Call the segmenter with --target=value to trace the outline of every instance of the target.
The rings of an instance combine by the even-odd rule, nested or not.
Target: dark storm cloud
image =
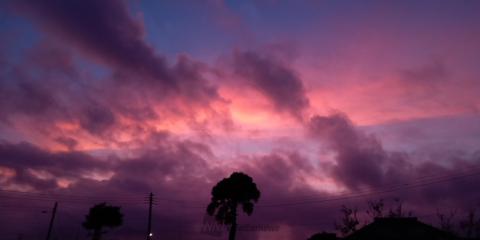
[[[394,199],[400,199],[404,204],[404,213],[413,210],[413,214],[423,220],[422,216],[434,213],[440,206],[457,206],[457,211],[462,213],[470,208],[478,206],[478,198],[480,193],[476,190],[480,175],[472,175],[468,177],[458,177],[452,181],[452,176],[462,176],[462,173],[468,172],[472,173],[471,169],[478,169],[480,165],[480,159],[474,155],[467,158],[455,158],[450,160],[451,166],[444,166],[432,160],[424,163],[412,164],[406,155],[402,153],[393,153],[384,150],[386,157],[381,160],[378,172],[382,176],[383,182],[370,182],[363,179],[371,179],[356,173],[355,177],[364,182],[364,186],[370,185],[373,194],[365,194],[365,189],[356,189],[350,185],[350,194],[339,194],[323,192],[312,188],[307,180],[328,177],[328,172],[321,172],[322,166],[318,166],[296,153],[284,154],[274,153],[249,160],[251,167],[245,166],[241,169],[252,174],[259,187],[263,187],[262,198],[255,210],[255,214],[244,221],[255,222],[267,222],[273,224],[285,224],[292,227],[292,231],[301,239],[306,238],[308,234],[324,230],[332,230],[334,220],[338,220],[340,206],[344,204],[353,207],[358,207],[360,219],[366,219],[367,201],[371,200],[386,199],[385,210],[395,207]],[[330,176],[337,180],[346,184],[345,176],[337,174],[339,170],[335,168]],[[419,181],[420,178],[426,184],[422,186],[412,187],[412,181]],[[391,189],[393,185],[399,187],[397,191],[381,191],[387,189]],[[341,200],[341,198],[351,195],[359,197],[352,197]],[[332,201],[324,201],[327,199],[337,199]],[[370,174],[369,170],[361,169],[368,172],[364,174]],[[449,210],[441,208],[441,212]],[[363,195],[356,191],[363,191]],[[356,130],[358,134],[362,131]]]
[[[345,115],[338,113],[327,116],[314,116],[308,126],[308,133],[321,142],[334,154],[334,165],[325,167],[335,181],[340,182],[354,192],[360,190],[371,189],[379,191],[396,186],[408,186],[413,183],[426,183],[425,186],[396,191],[392,193],[402,199],[416,205],[424,204],[425,210],[431,210],[430,204],[435,204],[442,201],[450,202],[454,205],[463,206],[472,205],[472,199],[479,196],[475,185],[480,176],[472,170],[480,168],[480,159],[478,154],[465,155],[454,153],[447,159],[424,159],[417,161],[409,154],[402,152],[392,152],[384,149],[381,142],[375,136],[367,134],[355,127]],[[456,179],[448,179],[457,176],[463,176]]]
[[[165,190],[175,190],[176,187],[183,188],[175,184],[176,180],[179,183],[183,181],[188,182],[191,188],[195,179],[208,178],[206,172],[210,168],[206,162],[205,157],[210,155],[202,149],[199,149],[196,143],[186,142],[169,142],[168,140],[153,149],[145,151],[142,155],[136,158],[129,159],[121,164],[117,166],[115,170],[116,174],[111,181],[128,182],[134,182],[140,179],[145,189],[153,188],[157,188],[159,184],[166,184],[161,187]],[[197,144],[204,148],[209,148],[201,144]],[[171,179],[170,186],[167,179]]]
[[[29,50],[21,57],[19,62],[15,62],[9,59],[3,67],[6,67],[0,74],[0,113],[0,119],[4,121],[15,121],[12,117],[17,114],[22,114],[31,117],[36,117],[38,125],[42,119],[46,122],[52,122],[52,119],[68,118],[68,112],[65,106],[66,102],[62,101],[63,96],[67,95],[71,97],[69,85],[78,79],[78,73],[72,63],[72,57],[69,52],[53,46],[53,44],[39,43]]]
[[[40,42],[29,49],[20,57],[19,61],[8,61],[0,75],[0,121],[8,127],[21,127],[30,126],[44,137],[63,145],[68,149],[73,149],[73,145],[64,141],[57,141],[61,138],[78,141],[79,133],[84,131],[102,141],[107,140],[111,143],[122,144],[114,139],[116,131],[128,130],[133,134],[142,134],[147,132],[145,121],[161,119],[166,119],[170,117],[183,117],[193,122],[196,110],[215,112],[209,107],[210,101],[216,94],[215,89],[205,86],[204,90],[196,91],[203,88],[197,85],[199,79],[204,80],[201,73],[207,67],[202,63],[193,61],[183,55],[178,58],[178,62],[171,70],[183,80],[184,94],[166,99],[155,91],[155,87],[140,86],[136,87],[118,84],[113,80],[118,76],[128,78],[128,75],[116,74],[105,79],[100,79],[89,72],[81,70],[74,60],[75,56],[70,50],[54,43]],[[61,129],[65,124],[76,127],[72,131]],[[217,112],[215,116],[224,116]]]
[[[76,79],[78,74],[73,65],[73,61],[71,53],[46,42],[36,44],[21,57],[21,61],[16,62],[10,58],[4,59],[6,61],[0,74],[0,111],[4,113],[1,117],[4,121],[10,114],[21,113],[28,115],[39,115],[44,114],[48,115],[52,114],[51,110],[59,110],[60,105],[57,99],[57,91],[61,88],[64,92],[69,82],[64,79]]]
[[[261,186],[262,196],[262,200],[261,204],[273,203],[277,203],[286,199],[293,199],[316,192],[308,185],[307,177],[317,178],[322,177],[321,173],[317,172],[318,167],[298,152],[283,152],[279,150],[266,155],[253,156],[249,159],[237,167],[239,171],[243,171],[251,175],[254,179],[258,186]]]
[[[433,161],[423,163],[416,167],[413,174],[416,178],[426,176],[438,175],[447,176],[442,179],[448,178],[450,176],[469,176],[452,178],[452,181],[448,181],[438,184],[433,184],[424,188],[423,190],[411,195],[412,202],[424,203],[427,208],[429,204],[444,201],[450,201],[454,206],[471,207],[480,205],[478,199],[480,194],[477,190],[480,179],[479,168],[480,170],[480,156],[474,154],[462,157],[458,156],[451,158],[449,162],[449,166],[438,164]],[[459,175],[458,173],[465,173]]]
[[[41,41],[37,43],[25,53],[24,62],[20,64],[22,64],[29,67],[31,71],[35,71],[37,73],[42,73],[41,79],[42,78],[48,77],[52,78],[53,77],[65,79],[65,78],[72,79],[77,79],[80,75],[75,65],[75,58],[72,52],[68,49],[61,47],[57,42],[45,41]]]
[[[92,105],[92,107],[88,107],[84,112],[85,113],[82,117],[80,121],[81,127],[85,129],[92,134],[97,134],[102,133],[106,130],[111,127],[115,124],[115,116],[111,110],[105,107],[97,105]]]
[[[36,114],[45,113],[48,109],[53,108],[57,105],[54,97],[50,94],[50,90],[41,84],[26,80],[21,76],[17,76],[17,82],[10,84],[3,82],[0,86],[0,92],[2,101],[1,105],[3,112],[11,111],[34,115]],[[2,116],[6,118],[6,115]]]
[[[0,99],[2,100],[0,104],[1,120],[14,125],[18,115],[23,115],[34,121],[38,129],[52,129],[57,121],[78,121],[81,127],[91,134],[100,135],[116,123],[115,113],[106,105],[94,99],[102,99],[105,95],[94,96],[91,92],[85,91],[76,68],[72,63],[71,54],[63,49],[56,48],[48,44],[39,44],[28,52],[22,62],[17,64],[8,64],[7,70],[0,75]]]
[[[47,133],[54,135],[58,133],[59,122],[66,123],[78,126],[90,134],[114,141],[112,131],[120,130],[119,125],[129,124],[128,129],[141,131],[145,120],[167,119],[173,117],[185,118],[198,128],[211,123],[206,121],[197,124],[196,114],[199,110],[213,115],[228,118],[228,114],[219,112],[211,106],[213,101],[221,100],[216,87],[211,85],[205,75],[209,71],[208,66],[185,55],[179,55],[171,65],[144,40],[143,24],[140,19],[130,15],[127,2],[111,0],[103,1],[26,1],[10,1],[17,14],[28,17],[43,30],[42,40],[20,54],[18,59],[5,59],[6,63],[0,74],[0,113],[0,119],[12,126],[16,124],[28,125],[34,122]],[[106,76],[98,76],[96,69],[107,70]],[[90,60],[104,65],[102,66],[92,65]],[[18,119],[25,116],[26,121],[20,123]],[[60,136],[47,136],[55,139]],[[128,121],[118,121],[124,118]]]
[[[156,147],[144,150],[136,157],[110,157],[106,161],[81,152],[51,153],[27,143],[17,144],[3,143],[0,148],[1,167],[13,168],[17,175],[4,184],[20,184],[27,185],[41,192],[49,191],[52,195],[52,199],[65,193],[68,197],[60,197],[61,215],[67,212],[73,217],[65,222],[66,229],[84,215],[90,204],[104,200],[121,205],[127,214],[126,223],[118,232],[126,237],[143,235],[143,231],[137,232],[131,229],[142,228],[143,223],[134,220],[144,218],[145,208],[142,203],[142,196],[149,192],[159,193],[154,217],[158,225],[154,226],[155,232],[165,237],[175,238],[180,233],[186,239],[208,239],[210,235],[200,234],[206,207],[212,186],[235,170],[243,171],[251,175],[260,187],[263,195],[255,214],[247,221],[243,219],[241,223],[262,224],[292,224],[296,221],[302,221],[305,216],[313,216],[326,213],[321,209],[313,211],[310,207],[288,208],[279,213],[278,208],[263,207],[260,205],[284,201],[291,201],[296,196],[311,195],[317,193],[305,184],[304,174],[313,174],[314,168],[308,160],[297,153],[280,152],[262,156],[253,156],[246,162],[232,164],[228,169],[220,168],[207,164],[207,159],[212,157],[208,146],[196,142],[172,140],[167,134],[156,139]],[[40,179],[25,168],[51,173],[58,177],[66,177],[76,181],[67,188],[59,188],[54,179]],[[94,170],[111,170],[115,174],[109,179],[100,181],[87,178],[81,175]],[[254,239],[256,233],[238,233],[248,239]],[[28,204],[30,200],[20,198],[17,203]],[[79,195],[86,197],[70,199],[69,194]],[[71,231],[65,231],[61,235],[70,237]],[[175,225],[170,228],[165,228],[166,225]],[[3,204],[12,204],[10,201]],[[70,227],[76,229],[76,225]]]
[[[254,157],[240,166],[243,170],[253,175],[255,180],[264,185],[269,186],[265,191],[271,191],[271,193],[279,192],[283,192],[283,194],[289,194],[284,190],[293,187],[303,188],[303,184],[295,185],[305,180],[300,177],[304,175],[314,174],[315,166],[310,163],[307,159],[298,153],[294,152],[286,152],[278,151],[267,155]]]
[[[44,1],[20,1],[16,4],[24,11],[38,20],[47,31],[51,31],[85,50],[89,54],[109,64],[112,64],[120,68],[131,69],[136,72],[147,72],[159,81],[163,81],[168,85],[174,85],[166,69],[165,60],[155,55],[153,49],[144,42],[143,37],[144,33],[142,24],[134,19],[129,13],[125,2],[116,0],[98,1],[89,0],[85,1],[76,0],[72,1],[42,0]]]
[[[347,117],[341,114],[335,114],[330,116],[314,116],[310,121],[308,128],[309,133],[315,137],[324,141],[335,153],[336,165],[332,167],[332,172],[337,180],[342,182],[349,187],[356,188],[366,185],[371,186],[383,183],[382,165],[387,157],[388,157],[382,146],[375,137],[367,135],[359,131],[355,128]]]
[[[178,94],[204,102],[218,97],[215,87],[211,86],[201,75],[198,63],[184,56],[180,57],[172,68],[163,57],[155,53],[154,49],[144,40],[143,23],[130,14],[126,2],[117,0],[97,1],[92,0],[82,1],[77,0],[71,1],[59,1],[55,0],[33,1],[26,1],[13,2],[20,13],[30,16],[34,21],[39,23],[44,30],[63,40],[65,44],[77,47],[82,53],[111,67],[114,72],[121,72],[126,75],[121,80],[136,87],[148,85],[147,89],[152,88],[156,91],[157,97],[170,93]]]
[[[67,147],[70,151],[74,150],[75,146],[79,143],[76,140],[70,137],[61,136],[56,138],[55,137],[55,141]]]
[[[85,152],[69,152],[53,153],[27,143],[13,144],[4,142],[0,146],[0,190],[14,186],[27,186],[45,195],[43,198],[59,201],[61,210],[59,214],[64,217],[69,213],[69,218],[65,220],[64,228],[56,233],[65,236],[70,236],[72,229],[77,229],[81,225],[79,221],[92,204],[105,201],[121,205],[126,214],[125,226],[120,229],[119,234],[128,240],[130,235],[137,237],[144,234],[143,225],[144,212],[143,196],[150,192],[157,193],[156,200],[157,206],[154,215],[158,228],[154,224],[155,233],[159,233],[159,227],[163,237],[174,238],[180,233],[184,234],[187,239],[202,239],[202,236],[194,236],[193,232],[198,233],[205,212],[204,208],[208,202],[212,182],[222,178],[227,173],[211,168],[206,162],[206,158],[211,155],[209,148],[201,143],[171,140],[168,136],[164,135],[156,139],[156,147],[149,149],[145,149],[135,157],[124,157],[112,156],[99,158],[92,156]],[[29,198],[29,195],[9,194],[0,191],[0,203],[10,205],[26,205],[35,206],[39,204],[37,194]],[[110,178],[99,180],[89,178],[96,171],[113,171],[114,175]],[[56,181],[60,178],[66,178],[74,182],[66,188],[59,187]],[[5,180],[5,168],[12,170],[16,173]],[[52,178],[45,178],[37,176],[35,172],[55,176]],[[6,230],[4,226],[0,226],[0,231]],[[23,211],[14,208],[18,214]],[[29,230],[21,230],[28,234]],[[78,197],[68,197],[72,194]],[[4,216],[0,216],[4,220]]]
[[[177,57],[177,61],[171,70],[180,89],[182,95],[186,98],[192,102],[198,102],[202,105],[207,105],[210,100],[219,99],[220,97],[218,94],[216,87],[210,85],[208,81],[204,78],[203,74],[208,71],[207,65],[202,62],[193,60],[188,55],[182,54]]]
[[[196,180],[204,181],[209,179],[209,175],[205,175],[209,170],[210,166],[206,163],[206,158],[212,157],[209,147],[203,144],[189,141],[179,141],[173,140],[166,136],[157,138],[153,148],[145,149],[135,157],[119,157],[114,155],[106,157],[95,157],[85,152],[76,151],[60,152],[51,152],[26,142],[15,144],[4,141],[0,143],[0,166],[13,169],[17,173],[11,181],[15,183],[17,174],[24,175],[30,170],[47,173],[56,178],[66,177],[75,180],[81,180],[94,171],[112,171],[116,174],[108,181],[112,188],[117,184],[123,184],[130,181],[136,181],[143,185],[142,189],[146,191],[157,188],[159,183],[164,191],[168,189],[173,190],[179,187],[175,182],[176,180],[180,184],[184,182],[192,187]],[[68,138],[57,139],[69,145],[76,143]],[[124,190],[135,192],[141,190],[137,187],[133,188],[125,187]],[[216,173],[213,167],[210,172]],[[27,181],[21,182],[28,185]],[[45,190],[40,188],[37,190]]]
[[[235,52],[234,57],[234,69],[236,74],[246,79],[247,83],[267,97],[273,104],[276,109],[280,111],[284,111],[289,113],[296,117],[301,119],[303,111],[309,106],[309,101],[306,94],[304,86],[301,80],[291,68],[275,58],[267,56],[263,56],[255,52]]]
[[[254,179],[262,194],[259,202],[255,207],[254,214],[249,217],[240,216],[240,223],[257,224],[264,224],[268,226],[279,226],[278,232],[272,233],[272,236],[285,236],[286,239],[306,239],[312,234],[322,230],[331,231],[335,217],[341,204],[337,201],[320,204],[315,204],[315,200],[320,201],[334,197],[331,193],[317,189],[322,180],[326,180],[329,176],[322,171],[321,166],[316,163],[311,161],[299,152],[289,152],[278,149],[269,154],[257,156],[253,156],[235,168],[234,171],[242,171],[247,173]],[[266,232],[250,235],[239,232],[244,239],[268,239]]]
[[[346,201],[335,201],[318,204],[314,201],[336,197],[332,194],[313,189],[310,180],[329,177],[328,173],[323,173],[320,166],[296,152],[287,152],[279,150],[266,155],[243,157],[247,160],[219,168],[207,163],[213,158],[209,147],[201,143],[175,140],[166,133],[155,137],[155,147],[143,150],[134,157],[109,156],[107,160],[94,157],[86,153],[78,152],[52,153],[27,143],[17,144],[3,143],[0,147],[0,166],[13,169],[19,174],[6,183],[26,184],[39,191],[50,190],[53,195],[72,194],[86,197],[82,199],[65,197],[60,198],[61,209],[60,216],[66,212],[75,217],[65,222],[64,229],[76,229],[74,218],[81,219],[90,205],[100,201],[107,201],[121,205],[127,216],[125,224],[118,232],[127,239],[141,236],[145,232],[137,230],[143,228],[146,211],[142,200],[149,191],[157,194],[154,215],[155,222],[154,229],[156,234],[175,239],[179,234],[186,239],[208,239],[209,236],[200,234],[202,224],[211,189],[214,184],[234,171],[242,171],[252,176],[263,194],[251,217],[240,216],[239,222],[245,224],[268,224],[274,226],[290,226],[293,233],[304,238],[313,233],[323,229],[330,229],[341,204],[360,207],[366,204],[366,197]],[[459,182],[454,181],[430,185],[423,188],[397,191],[388,195],[373,195],[371,199],[398,197],[411,206],[416,204],[420,206],[437,203],[441,201],[453,204],[463,203],[468,207],[479,194],[475,191],[478,181],[478,177]],[[413,177],[450,174],[474,167],[469,159],[457,159],[451,162],[456,166],[449,168],[432,162],[421,164],[414,168],[405,162],[406,167],[398,164],[405,156],[392,156],[383,160],[381,166],[387,166],[383,178],[385,183],[390,184],[394,181],[407,181]],[[318,137],[327,137],[346,142],[345,137],[351,137],[354,133],[360,141],[364,137],[341,114],[329,120],[316,118],[316,127],[323,127],[326,131],[314,130]],[[64,177],[77,180],[67,188],[59,188],[53,179],[40,179],[25,168],[51,173],[58,177]],[[115,174],[107,180],[96,180],[85,177],[81,174],[96,170],[110,170]],[[245,239],[256,239],[257,233],[238,232]],[[356,173],[356,179],[361,179],[366,184],[370,184],[369,178]],[[338,170],[333,170],[333,176],[339,179],[345,175],[338,175]],[[389,167],[387,162],[395,161],[395,168]],[[31,200],[19,199],[18,203],[25,203]],[[65,231],[62,236],[70,236],[71,231]],[[335,134],[339,129],[342,134]],[[340,181],[351,183],[346,179]],[[435,211],[430,207],[427,211]],[[419,215],[424,212],[416,211]]]
[[[82,175],[95,170],[107,170],[108,163],[99,161],[87,154],[79,152],[52,153],[41,149],[28,143],[23,143],[15,144],[4,142],[0,142],[0,166],[9,168],[15,170],[14,178],[9,180],[8,184],[23,184],[39,190],[53,189],[57,187],[55,179],[60,178],[68,178],[73,179],[82,178]],[[36,176],[31,171],[31,170],[43,173],[48,173],[49,177],[44,178]]]

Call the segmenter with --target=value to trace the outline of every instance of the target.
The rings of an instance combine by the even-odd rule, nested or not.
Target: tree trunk
[[[235,238],[237,227],[237,204],[235,204],[233,210],[233,221],[230,229],[229,236],[229,240],[235,240]]]

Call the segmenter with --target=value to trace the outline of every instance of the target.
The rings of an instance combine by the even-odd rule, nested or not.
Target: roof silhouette
[[[451,233],[450,233],[421,222],[416,219],[418,218],[410,217],[390,217],[388,218],[375,218],[374,222],[367,225],[355,232],[345,237],[344,240],[361,240],[365,239],[372,240],[403,240],[407,239],[412,240],[447,240],[460,239]]]
[[[322,233],[318,233],[313,235],[309,238],[306,240],[335,240],[339,239],[337,238],[335,233],[331,233],[323,232]]]

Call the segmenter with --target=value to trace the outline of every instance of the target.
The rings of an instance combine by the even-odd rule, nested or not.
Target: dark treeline
[[[238,216],[242,212],[249,216],[253,214],[255,204],[259,201],[261,193],[253,179],[245,173],[239,172],[234,172],[228,178],[224,178],[214,185],[211,191],[211,200],[205,209],[207,215],[211,216],[219,226],[224,226],[229,230],[228,239],[235,240],[237,231],[239,227]],[[380,219],[416,219],[417,215],[411,210],[406,209],[404,202],[398,198],[390,200],[379,199],[367,201],[364,211],[355,206],[342,205],[339,210],[340,214],[338,219],[333,223],[336,233],[329,233],[323,232],[312,235],[309,239],[314,240],[338,239],[337,234],[345,239]],[[436,222],[435,226],[441,231],[465,239],[480,239],[480,211],[473,207],[466,211],[438,209],[435,214]],[[105,202],[101,202],[91,207],[85,216],[82,226],[91,240],[100,240],[113,229],[120,228],[124,223],[125,217],[121,207],[112,205]],[[153,239],[149,228],[144,239]],[[50,237],[50,230],[46,240],[58,238],[54,236]],[[54,213],[52,219],[51,225],[54,219]]]
[[[366,202],[367,208],[363,213],[359,211],[357,207],[342,205],[340,209],[341,216],[339,220],[334,222],[334,225],[339,234],[345,237],[351,235],[360,229],[370,224],[379,219],[416,219],[417,217],[413,211],[405,209],[403,202],[399,198],[394,198],[391,202],[388,208],[385,199],[372,200]],[[437,220],[436,226],[443,231],[459,238],[474,239],[480,239],[480,212],[475,208],[470,208],[469,210],[461,212],[456,210],[447,210],[437,209],[435,216]],[[332,238],[332,234],[325,233],[313,234],[310,239],[327,239]]]

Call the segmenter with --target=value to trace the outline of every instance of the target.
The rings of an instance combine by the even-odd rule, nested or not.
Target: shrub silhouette
[[[211,202],[207,208],[207,213],[211,216],[215,216],[216,221],[221,224],[230,225],[229,240],[234,240],[235,238],[237,226],[237,208],[240,204],[243,210],[247,215],[251,215],[253,211],[254,205],[260,197],[260,192],[250,176],[240,172],[233,172],[229,178],[225,178],[216,184],[213,188]]]
[[[114,228],[122,225],[123,221],[123,215],[120,211],[120,207],[110,206],[105,203],[101,203],[96,205],[91,208],[88,215],[86,215],[86,219],[82,226],[88,230],[93,230],[93,235],[92,240],[100,240],[103,233],[102,230],[105,227]]]
[[[336,229],[338,230],[345,236],[356,231],[357,230],[357,226],[360,224],[359,220],[357,216],[358,210],[357,208],[351,208],[344,205],[342,205],[341,210],[340,210],[342,214],[342,218],[340,223],[336,223],[334,224]]]

